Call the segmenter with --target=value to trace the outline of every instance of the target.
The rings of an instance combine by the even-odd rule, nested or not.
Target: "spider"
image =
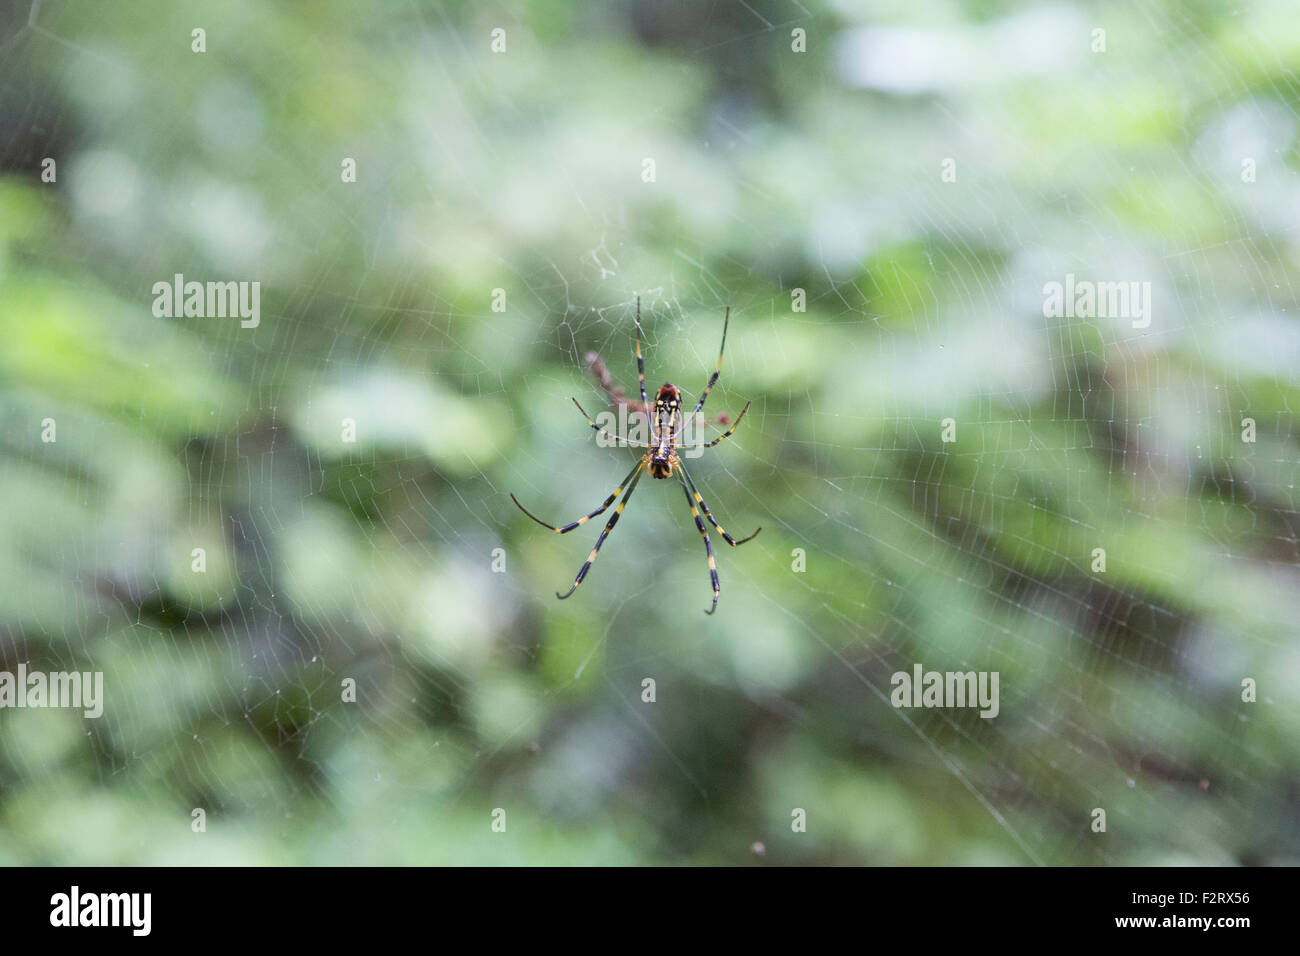
[[[679,450],[711,448],[730,436],[736,429],[751,405],[746,405],[726,432],[709,442],[680,446],[677,441],[686,423],[701,411],[710,392],[720,377],[730,310],[726,310],[718,362],[689,419],[683,417],[680,389],[668,382],[659,388],[653,406],[648,402],[641,342],[640,302],[638,297],[636,316],[636,355],[641,398],[640,410],[653,409],[649,421],[651,442],[639,442],[610,434],[592,420],[574,397],[573,401],[593,430],[621,446],[647,449],[633,468],[598,508],[580,519],[562,527],[547,524],[527,510],[512,493],[511,498],[523,513],[539,524],[559,534],[570,532],[607,510],[619,496],[623,495],[568,592],[556,596],[562,600],[571,596],[582,583],[645,472],[657,479],[667,479],[676,474],[682,486],[696,526],[704,541],[713,589],[712,607],[704,612],[711,615],[716,612],[720,593],[719,581],[711,542],[700,511],[733,548],[757,537],[761,527],[746,538],[736,540],[721,527],[702,498],[678,454]],[[616,402],[636,409],[635,403],[624,400],[621,389],[615,389],[598,356],[588,355],[588,364],[605,390]],[[729,421],[724,415],[718,421]]]

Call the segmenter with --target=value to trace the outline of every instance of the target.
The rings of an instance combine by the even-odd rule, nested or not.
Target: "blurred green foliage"
[[[195,3],[70,1],[0,17],[0,668],[103,670],[108,702],[99,721],[63,710],[0,710],[0,863],[1295,863],[1300,856],[1297,576],[1297,112],[1300,27],[1289,4],[812,3]],[[699,393],[712,367],[724,306],[733,320],[714,412],[754,405],[735,436],[689,465],[711,509],[733,534],[765,529],[751,545],[718,551],[723,600],[713,618],[702,546],[675,484],[644,481],[583,588],[559,604],[599,525],[557,539],[518,514],[508,491],[549,521],[570,520],[598,505],[629,466],[631,452],[599,448],[568,398],[605,409],[583,356],[597,350],[622,386],[635,388],[632,318],[643,300],[649,378]],[[890,674],[913,667],[1000,672],[1001,714],[891,708]],[[1066,276],[1153,282],[1154,322],[1043,317],[1042,286]],[[261,320],[153,317],[151,285],[179,273],[195,281],[261,281]],[[1258,703],[1240,701],[1242,678],[1259,681]],[[1090,832],[1092,808],[1107,809],[1108,833]]]

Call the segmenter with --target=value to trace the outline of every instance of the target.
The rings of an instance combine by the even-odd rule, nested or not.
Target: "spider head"
[[[647,465],[647,469],[652,478],[661,479],[668,478],[673,474],[674,468],[674,464],[671,455],[651,455]]]

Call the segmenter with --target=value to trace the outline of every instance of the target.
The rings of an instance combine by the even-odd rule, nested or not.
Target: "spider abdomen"
[[[671,477],[678,462],[674,451],[676,434],[680,429],[682,418],[680,389],[670,383],[665,383],[657,392],[654,404],[654,433],[658,438],[658,442],[647,454],[645,459],[647,471],[654,478],[662,479]]]

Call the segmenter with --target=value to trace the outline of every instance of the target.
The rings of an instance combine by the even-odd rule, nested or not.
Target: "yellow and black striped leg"
[[[724,316],[724,327],[721,346],[715,371],[710,378],[691,416],[686,417],[684,421],[689,421],[701,411],[711,390],[719,379],[725,346],[726,335],[729,322],[729,306]]]
[[[604,512],[622,492],[641,465],[640,461],[619,484],[612,494],[605,500],[601,506],[587,515],[563,527],[554,526],[539,519],[520,504],[512,492],[511,498],[520,510],[537,523],[560,534],[566,533],[579,527],[588,521]]]
[[[679,464],[678,467],[684,479],[695,502],[703,512],[707,519],[732,547],[737,547],[755,538],[761,530],[761,526],[749,536],[739,540],[732,538],[715,519],[707,505],[702,498],[691,477],[683,465]]]
[[[678,451],[703,448],[710,448],[714,446],[731,435],[737,428],[751,404],[748,402],[736,420],[726,432],[714,439],[706,443],[678,447]]]
[[[651,447],[647,443],[635,441],[616,435],[612,434],[594,422],[575,398],[571,398],[575,405],[587,420],[591,428],[601,435],[617,444],[620,443],[619,447],[633,447],[642,448]]]
[[[698,530],[703,538],[709,566],[713,591],[713,601],[712,608],[704,613],[712,615],[716,610],[720,592],[719,580],[716,568],[716,564],[709,537],[703,521],[692,497],[691,491],[683,479],[682,483],[684,491]]]
[[[565,599],[571,596],[583,581],[596,558],[601,547],[615,525],[644,473],[642,469],[642,464],[638,463],[633,476],[622,499],[606,524],[587,560],[580,569],[573,584],[567,593],[563,594],[557,593],[557,598]]]
[[[640,299],[638,295],[637,300],[635,325],[637,330],[636,345],[636,355],[642,406],[649,421],[650,415],[650,406],[648,402],[645,384],[645,376],[641,342],[640,305]]]

